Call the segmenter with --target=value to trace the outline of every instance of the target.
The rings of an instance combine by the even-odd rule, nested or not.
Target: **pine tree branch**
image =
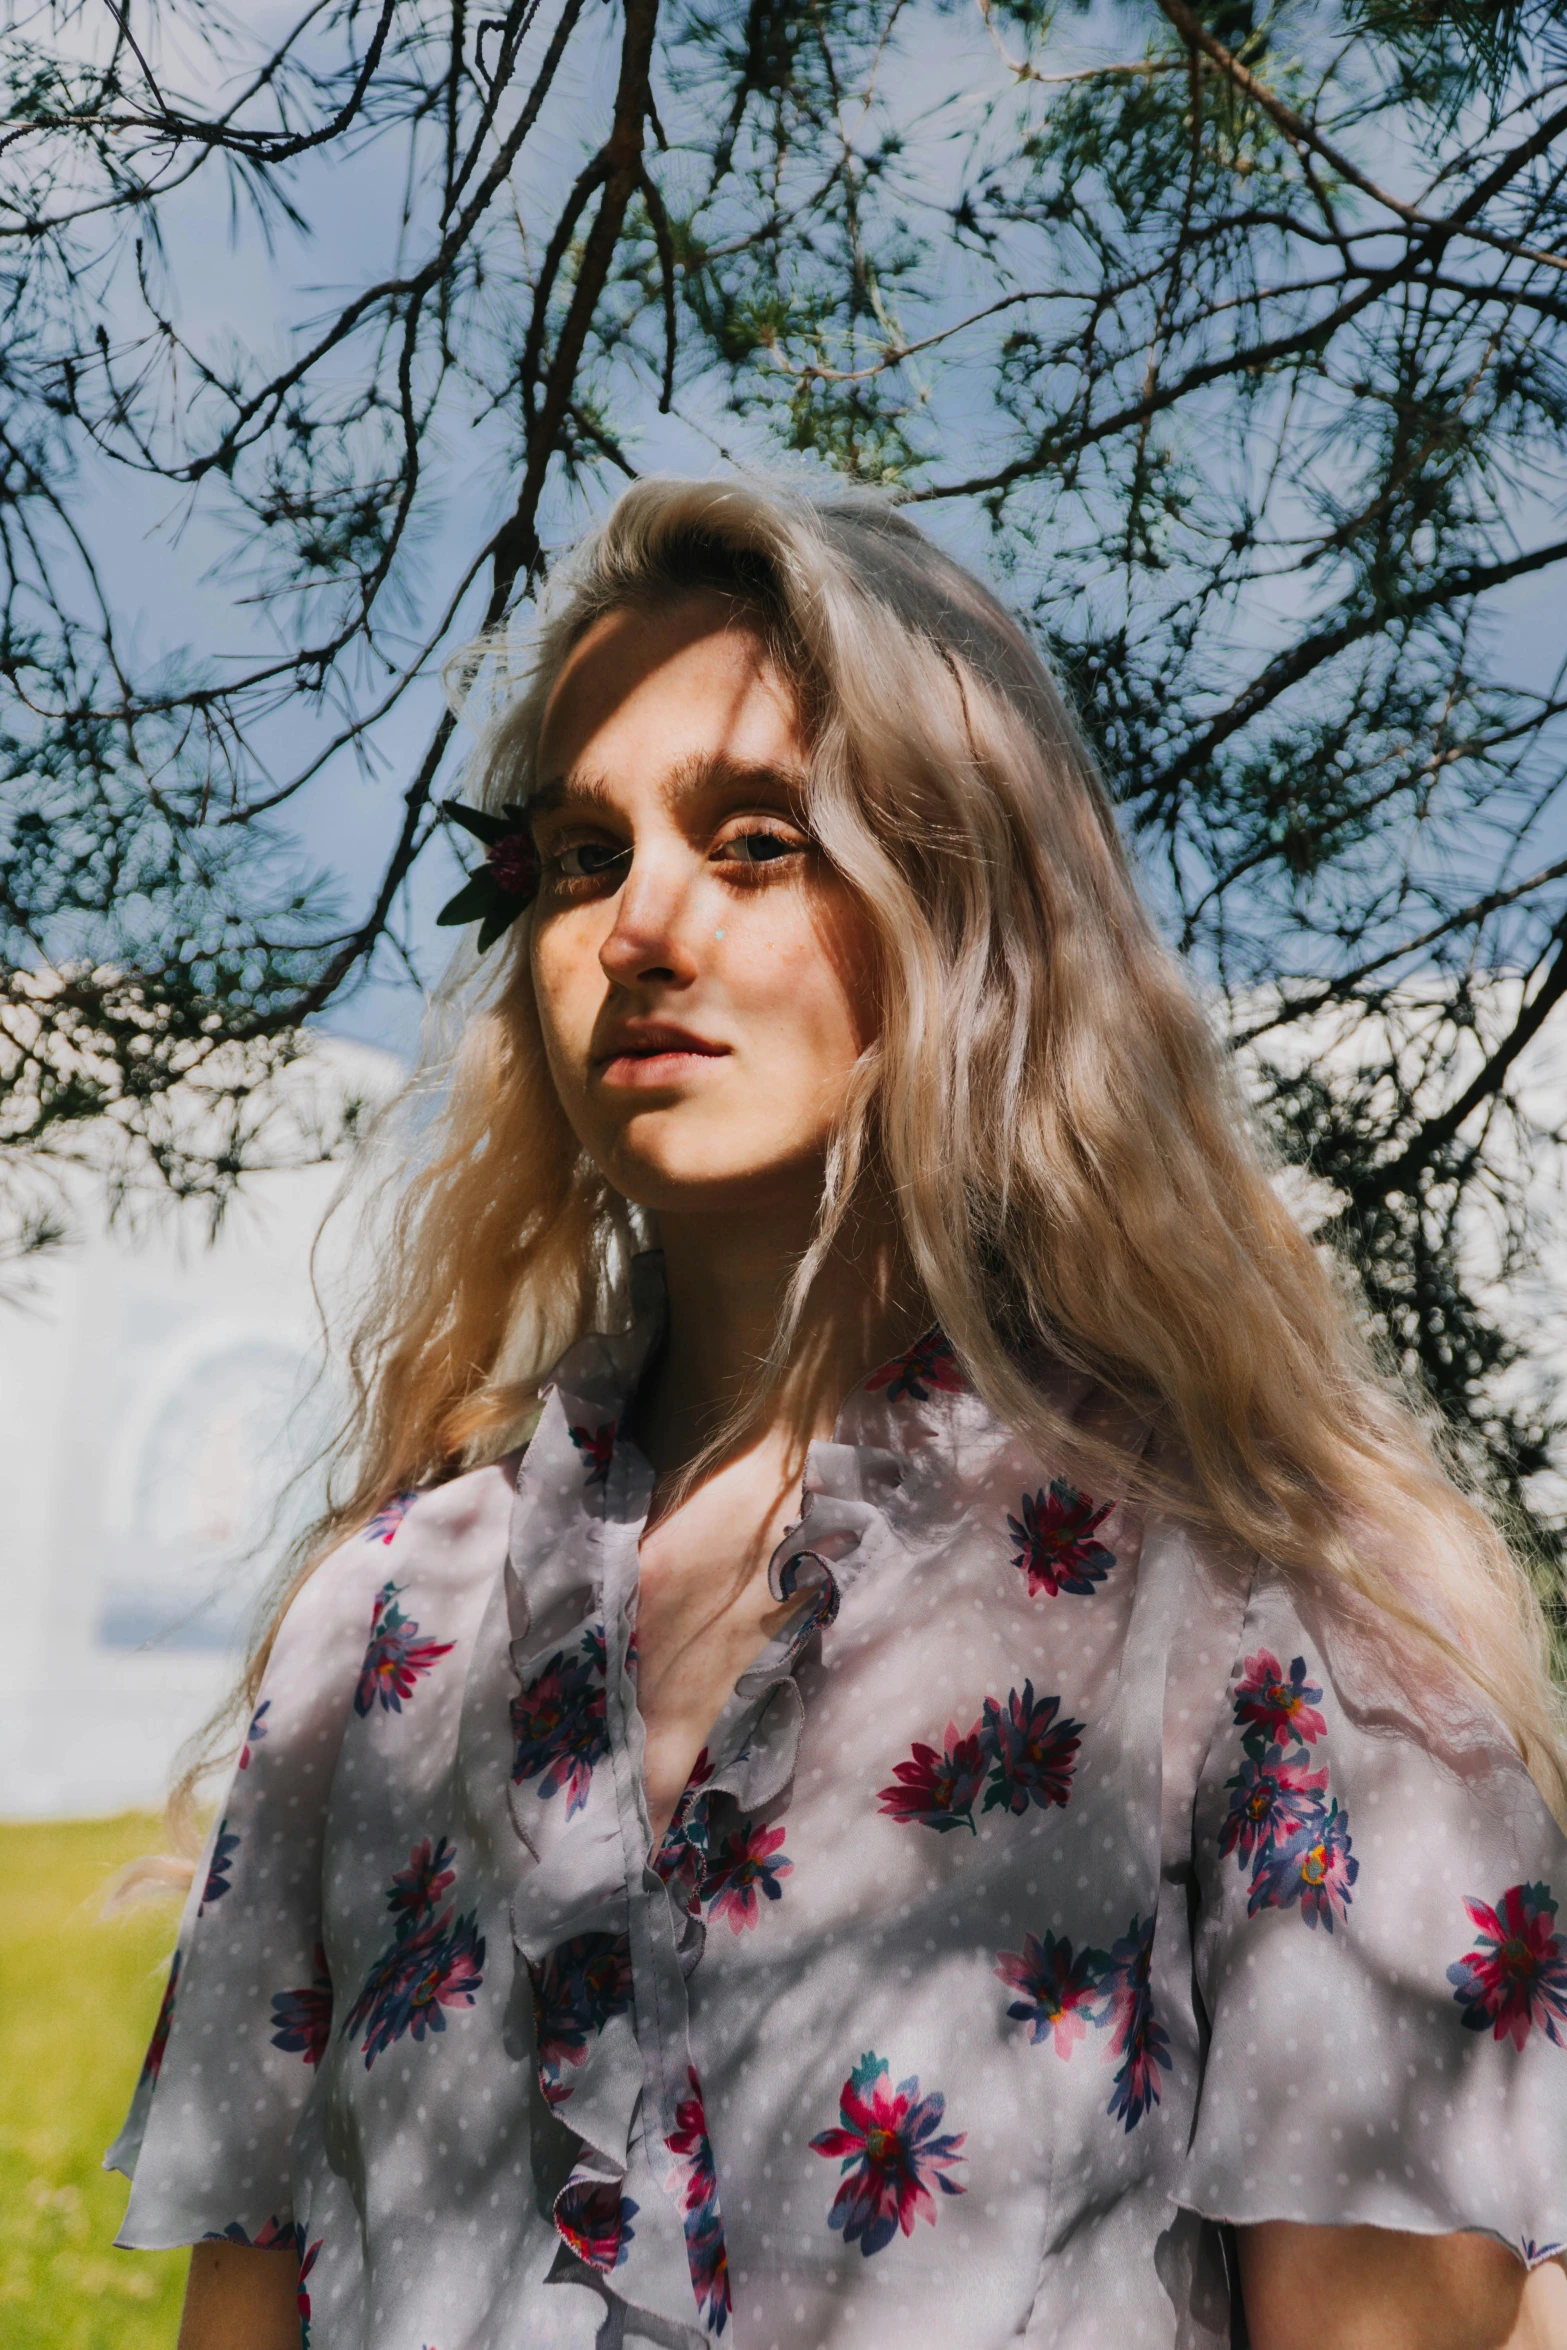
[[[1550,933],[1557,947],[1540,987],[1520,1012],[1505,1040],[1487,1057],[1479,1072],[1450,1105],[1424,1120],[1394,1158],[1359,1175],[1350,1189],[1352,1208],[1361,1213],[1397,1193],[1409,1193],[1479,1108],[1496,1097],[1509,1071],[1567,993],[1567,918],[1564,914]]]

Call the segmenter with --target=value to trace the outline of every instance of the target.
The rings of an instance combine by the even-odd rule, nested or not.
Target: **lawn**
[[[0,1868],[5,1924],[0,1937],[0,2337],[7,2350],[173,2350],[187,2254],[118,2251],[111,2243],[125,2209],[127,2183],[101,2170],[101,2156],[123,2117],[157,2010],[177,1913],[167,1900],[137,1906],[129,1916],[106,1922],[99,1915],[105,1883],[120,1863],[160,1845],[160,1824],[150,1816],[128,1815],[101,1821],[0,1825]]]

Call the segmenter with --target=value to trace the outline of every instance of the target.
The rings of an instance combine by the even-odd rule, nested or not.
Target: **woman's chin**
[[[810,1224],[820,1203],[825,1151],[819,1144],[802,1153],[748,1155],[735,1153],[733,1134],[712,1138],[712,1148],[695,1145],[652,1151],[618,1148],[601,1162],[606,1177],[631,1204],[664,1220],[767,1214]]]

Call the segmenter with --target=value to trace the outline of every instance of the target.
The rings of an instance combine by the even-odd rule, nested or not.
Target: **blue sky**
[[[312,158],[296,180],[295,197],[313,225],[308,241],[281,227],[271,256],[248,220],[236,239],[206,173],[168,207],[165,229],[177,324],[207,349],[231,339],[258,358],[285,353],[299,327],[331,312],[339,295],[396,266],[402,193],[399,158],[391,142]],[[269,641],[254,607],[244,603],[243,552],[204,502],[97,460],[81,479],[82,511],[125,626],[142,652],[190,646],[215,659],[251,659]],[[336,878],[346,910],[361,906],[396,832],[402,788],[440,712],[440,686],[428,677],[370,739],[367,771],[342,758],[286,814],[306,861]],[[619,17],[596,10],[585,42],[551,104],[519,184],[519,218],[535,239],[608,112]],[[460,551],[480,539],[510,502],[501,434],[483,426],[454,432],[431,454],[438,488],[436,521],[422,549],[425,600],[433,607]],[[688,424],[658,417],[649,406],[627,437],[642,468],[704,473],[723,463],[719,445],[745,463],[781,463],[776,450],[756,433],[715,412]],[[911,105],[964,86],[992,86],[997,64],[975,13],[924,17],[916,55],[900,69]],[[1567,642],[1561,585],[1550,576],[1518,582],[1501,603],[1500,661],[1505,675],[1538,685],[1555,670]],[[409,1053],[423,1008],[417,990],[384,974],[326,1014],[325,1027]],[[438,973],[446,944],[432,917],[458,880],[456,856],[438,843],[413,880],[407,927],[423,970]],[[956,554],[984,565],[985,527],[974,510],[933,504],[918,518]],[[319,722],[302,708],[275,722],[270,745],[281,770],[320,738]],[[559,542],[589,517],[557,509],[546,518],[546,534]],[[1520,517],[1523,537],[1555,526],[1549,514]],[[454,648],[476,616],[473,598],[448,639]],[[291,18],[295,9],[264,0],[265,20]]]

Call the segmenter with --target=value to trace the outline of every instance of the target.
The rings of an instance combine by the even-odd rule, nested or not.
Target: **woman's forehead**
[[[590,796],[593,783],[617,785],[627,776],[691,786],[701,765],[793,773],[805,765],[798,697],[755,623],[715,594],[686,597],[668,612],[620,611],[606,615],[583,636],[563,665],[547,702],[539,738],[537,807],[569,788],[573,797]]]

